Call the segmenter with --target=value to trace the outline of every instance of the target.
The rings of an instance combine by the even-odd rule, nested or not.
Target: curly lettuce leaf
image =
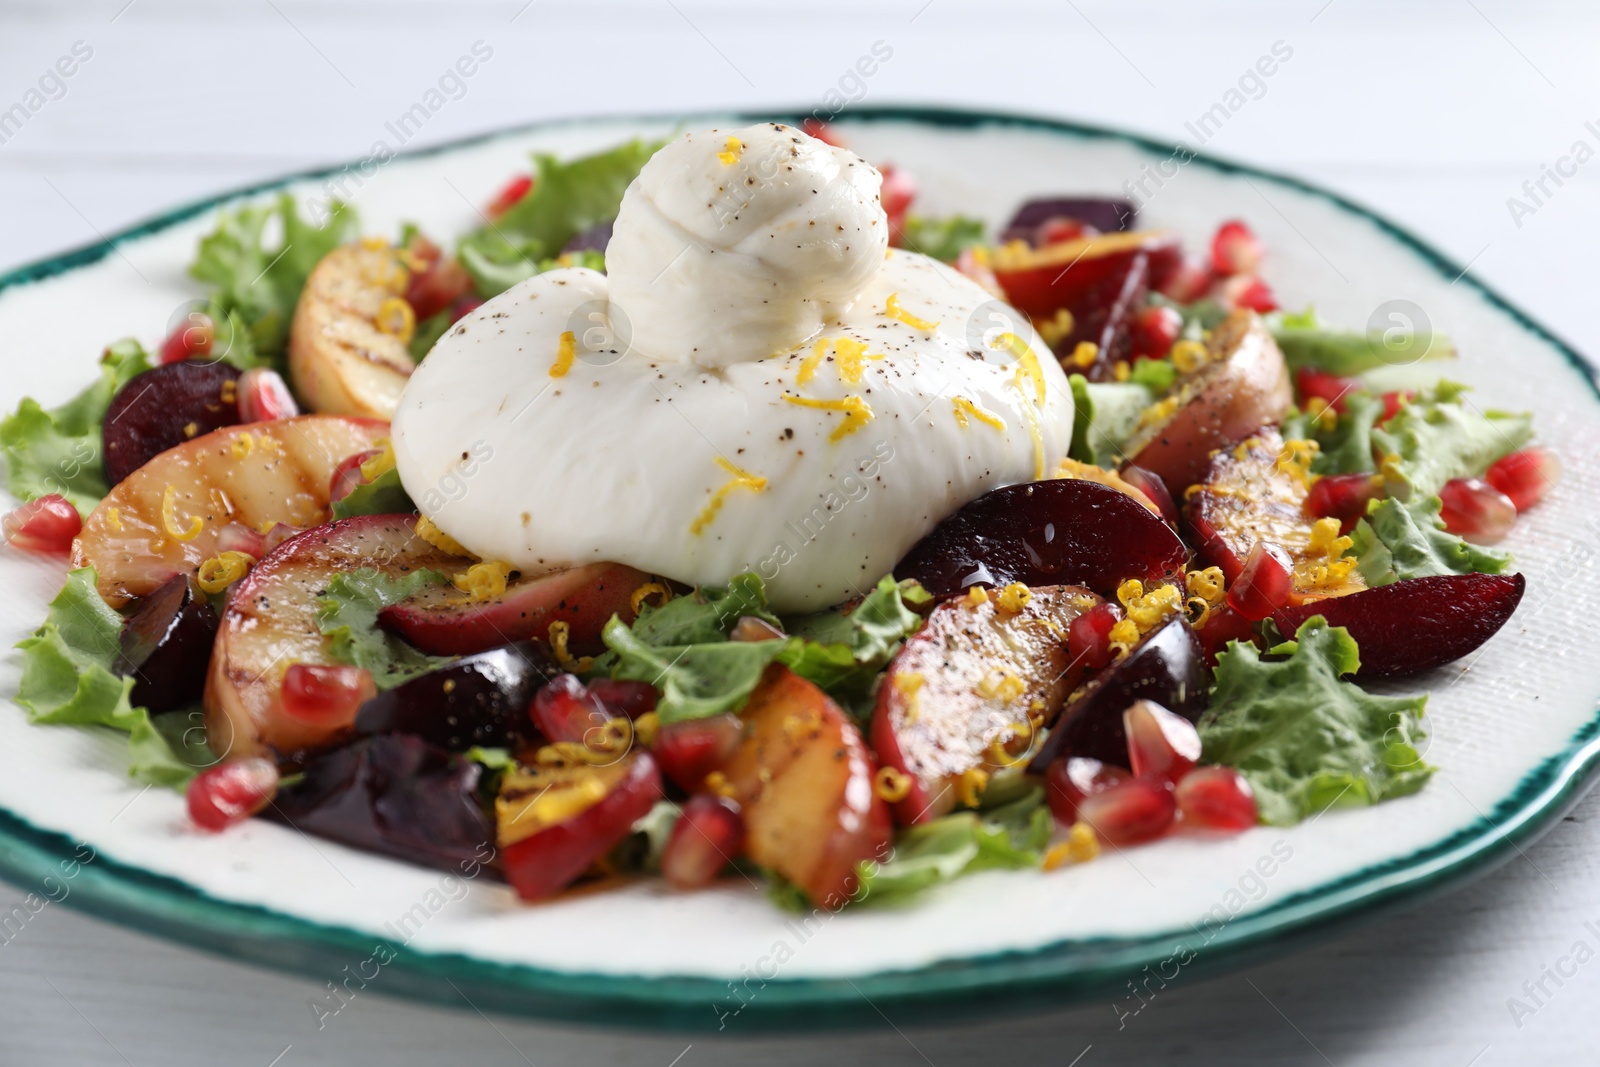
[[[1288,826],[1331,806],[1367,805],[1420,790],[1435,769],[1423,761],[1415,745],[1424,735],[1420,721],[1427,696],[1391,697],[1372,695],[1341,677],[1359,669],[1358,646],[1343,627],[1330,628],[1322,616],[1313,616],[1300,627],[1293,641],[1272,650],[1288,658],[1265,662],[1253,645],[1231,642],[1218,658],[1210,710],[1200,724],[1204,761],[1236,767],[1249,781],[1255,791],[1261,822]]]
[[[31,398],[24,398],[16,411],[0,422],[0,453],[5,457],[7,489],[26,502],[48,494],[60,494],[85,514],[94,509],[109,490],[102,467],[102,421],[113,397],[127,382],[150,367],[149,357],[137,342],[127,338],[108,347],[100,359],[100,379],[63,405],[47,410]]]
[[[1443,380],[1411,401],[1382,427],[1371,432],[1374,445],[1384,454],[1397,457],[1383,466],[1389,495],[1405,500],[1435,496],[1451,478],[1481,476],[1494,461],[1518,449],[1532,437],[1532,415],[1478,410],[1462,400],[1467,387]]]
[[[1349,394],[1344,401],[1344,410],[1331,430],[1319,431],[1315,435],[1321,449],[1313,459],[1312,468],[1314,473],[1326,475],[1356,473],[1374,470],[1372,439],[1373,430],[1384,409],[1383,401],[1368,392]]]
[[[320,631],[331,639],[328,653],[336,662],[368,669],[379,689],[391,688],[451,662],[451,658],[432,656],[383,631],[377,623],[380,610],[414,596],[423,589],[449,581],[443,573],[428,569],[414,571],[397,578],[373,568],[361,568],[336,574],[318,599],[317,622]]]
[[[1358,559],[1357,568],[1368,586],[1381,586],[1403,579],[1465,573],[1504,573],[1513,561],[1508,553],[1470,544],[1457,535],[1447,532],[1439,516],[1443,506],[1437,495],[1407,502],[1391,498],[1374,502],[1352,532],[1353,550]]]
[[[202,239],[188,273],[211,288],[209,314],[219,329],[212,353],[243,370],[262,365],[283,369],[289,329],[296,302],[312,269],[328,252],[356,237],[357,220],[354,210],[341,201],[332,201],[325,222],[303,219],[291,194],[283,192],[273,204],[248,204],[220,212],[215,230]],[[268,241],[269,224],[276,218],[276,241]]]
[[[946,262],[953,262],[968,248],[984,242],[985,226],[980,220],[960,215],[939,219],[910,215],[905,219],[901,234],[901,247]]]
[[[891,857],[882,862],[864,861],[858,868],[860,886],[854,899],[859,903],[902,904],[926,890],[970,872],[988,869],[1022,869],[1039,867],[1053,831],[1052,817],[1043,800],[1043,790],[1035,786],[1015,801],[988,810],[956,812],[906,830],[897,837]]]
[[[768,611],[763,583],[758,574],[748,573],[733,578],[727,587],[706,587],[643,612],[631,627],[614,616],[601,635],[610,652],[595,665],[615,678],[648,682],[661,691],[656,711],[664,724],[740,710],[770,664],[778,661],[825,690],[833,699],[860,714],[869,702],[874,681],[903,639],[920,625],[920,617],[907,606],[923,602],[927,595],[914,582],[898,583],[886,576],[851,612],[826,612],[790,621],[791,637],[757,642],[731,642],[727,636],[741,617],[750,616],[780,627],[785,625]]]
[[[1123,447],[1133,435],[1142,413],[1153,401],[1152,393],[1144,385],[1135,383],[1092,383],[1078,373],[1068,377],[1076,410],[1068,456],[1078,461],[1111,468],[1119,467]]]
[[[45,623],[16,646],[23,652],[23,673],[16,700],[34,724],[104,726],[129,734],[130,776],[151,784],[182,788],[197,770],[212,761],[201,730],[198,735],[180,713],[171,713],[153,721],[147,710],[130,703],[135,679],[118,675],[113,669],[118,657],[122,617],[99,596],[93,567],[69,571],[65,586],[51,602]],[[169,719],[180,722],[184,729],[176,732],[166,726]]]
[[[1417,361],[1455,358],[1457,351],[1453,342],[1443,333],[1413,333],[1401,331],[1360,332],[1329,329],[1321,322],[1312,307],[1300,313],[1283,313],[1269,317],[1268,323],[1290,369],[1310,368],[1342,376],[1352,376],[1378,369]]]
[[[457,254],[471,275],[478,294],[486,300],[541,270],[541,261],[554,258],[577,233],[616,217],[624,192],[653,153],[664,143],[637,139],[608,150],[565,162],[546,154],[534,154],[537,173],[533,189],[498,219],[464,236]]]

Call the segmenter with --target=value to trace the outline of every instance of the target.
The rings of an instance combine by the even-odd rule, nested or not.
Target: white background
[[[580,5],[552,0],[434,3],[113,0],[78,4],[0,2],[0,111],[15,102],[80,39],[94,55],[0,152],[0,270],[85,242],[191,198],[293,170],[361,157],[475,40],[495,49],[465,93],[430,119],[417,144],[542,118],[617,112],[816,106],[874,41],[894,52],[867,84],[862,104],[937,103],[1010,108],[1128,127],[1161,139],[1195,140],[1185,129],[1278,39],[1295,49],[1264,94],[1228,122],[1206,149],[1329,185],[1421,233],[1586,353],[1600,352],[1592,263],[1600,227],[1600,162],[1592,162],[1516,225],[1506,201],[1582,139],[1600,149],[1600,16],[1586,3],[1514,4],[1493,0],[1428,3],[1016,3],[904,0],[802,5],[658,0]],[[376,985],[318,1032],[307,1004],[321,986],[175,947],[51,906],[0,951],[0,1065],[195,1065],[617,1063],[688,1067],[719,1062],[1028,1063],[1293,1063],[1443,1065],[1592,1062],[1600,962],[1547,989],[1536,1012],[1514,1021],[1507,1006],[1581,940],[1600,950],[1600,895],[1595,894],[1600,805],[1589,799],[1538,844],[1473,886],[1279,961],[1204,982],[1182,978],[1120,1029],[1110,1004],[938,1030],[888,1020],[853,1035],[758,1040],[731,1036],[638,1035],[554,1027],[384,999]],[[0,339],[0,368],[31,358]],[[0,912],[23,894],[0,885]]]

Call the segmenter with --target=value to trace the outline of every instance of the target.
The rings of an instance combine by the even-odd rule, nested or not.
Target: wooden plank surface
[[[1600,148],[1600,68],[1593,63],[1600,13],[1581,2],[1516,5],[1500,0],[1390,4],[1352,0],[1201,4],[880,0],[805,5],[645,0],[620,3],[247,0],[104,0],[71,5],[13,0],[0,8],[0,111],[21,100],[79,42],[92,52],[0,148],[0,269],[85,241],[189,198],[304,166],[362,156],[383,127],[476,40],[494,48],[493,61],[422,132],[427,143],[545,116],[810,104],[839,86],[844,71],[877,40],[895,51],[864,89],[861,103],[944,102],[1056,114],[1174,138],[1276,40],[1291,44],[1295,58],[1206,148],[1330,185],[1413,227],[1586,351],[1600,351],[1593,257],[1600,226],[1600,162],[1585,166],[1519,220],[1506,202],[1583,139]],[[1476,884],[1285,958],[1211,980],[1180,979],[1122,1024],[1111,1004],[945,1029],[884,1024],[847,1036],[771,1039],[737,1033],[691,1038],[545,1026],[387,999],[376,986],[319,1029],[308,1005],[322,986],[183,949],[52,906],[0,950],[0,1064],[490,1064],[933,1063],[1129,1063],[1468,1065],[1593,1062],[1592,1011],[1600,970],[1572,958],[1600,953],[1600,897],[1594,891],[1600,808],[1591,797],[1543,840]],[[1,340],[0,361],[27,359]],[[22,891],[0,885],[0,908]]]

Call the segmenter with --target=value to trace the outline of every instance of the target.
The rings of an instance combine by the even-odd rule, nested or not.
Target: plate
[[[1120,1012],[1138,1008],[1136,989],[1290,949],[1298,940],[1485,872],[1551,825],[1591,781],[1600,747],[1600,584],[1593,581],[1600,472],[1570,463],[1564,481],[1510,538],[1530,591],[1511,623],[1473,658],[1387,691],[1430,690],[1428,759],[1441,770],[1423,793],[1372,808],[1332,811],[1293,829],[1258,828],[1221,842],[1177,837],[1055,872],[985,872],[941,888],[910,907],[800,916],[775,909],[757,886],[733,879],[703,893],[677,894],[651,881],[524,907],[501,885],[397,864],[257,820],[219,837],[189,829],[180,796],[127,781],[119,736],[31,725],[13,704],[0,710],[0,873],[23,889],[44,895],[76,855],[68,901],[117,922],[230,956],[306,973],[327,983],[329,1012],[339,985],[568,1021],[693,1029],[817,1028],[1039,1008],[1100,994]],[[1323,319],[1356,329],[1399,308],[1452,335],[1464,354],[1448,373],[1475,386],[1479,404],[1535,411],[1540,437],[1570,458],[1600,454],[1600,399],[1593,373],[1577,354],[1439,252],[1365,209],[1303,182],[1109,130],[1014,115],[917,109],[856,109],[837,125],[865,157],[906,166],[922,183],[922,212],[980,214],[992,227],[1031,194],[1115,192],[1140,181],[1145,224],[1175,229],[1200,249],[1223,218],[1246,217],[1269,249],[1263,273],[1290,309],[1314,302]],[[0,329],[9,353],[0,402],[8,410],[25,394],[56,404],[92,378],[94,352],[130,330],[151,345],[197,291],[183,270],[218,207],[283,188],[306,199],[338,186],[360,208],[365,232],[392,233],[408,219],[437,236],[463,232],[509,174],[526,170],[529,150],[578,154],[636,135],[665,136],[685,122],[679,117],[577,121],[533,126],[392,159],[297,176],[187,206],[90,246],[0,276]],[[8,646],[38,623],[61,580],[60,564],[0,552],[0,637]],[[14,693],[21,667],[15,653],[0,661],[0,692]],[[708,114],[693,125],[753,121]]]

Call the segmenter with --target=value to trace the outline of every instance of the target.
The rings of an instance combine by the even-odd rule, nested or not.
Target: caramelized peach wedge
[[[404,252],[381,240],[368,240],[334,249],[314,267],[296,306],[289,342],[290,373],[296,393],[315,411],[388,420],[393,416],[399,397],[415,365],[407,347],[417,324],[414,309],[404,298],[410,278]]]

